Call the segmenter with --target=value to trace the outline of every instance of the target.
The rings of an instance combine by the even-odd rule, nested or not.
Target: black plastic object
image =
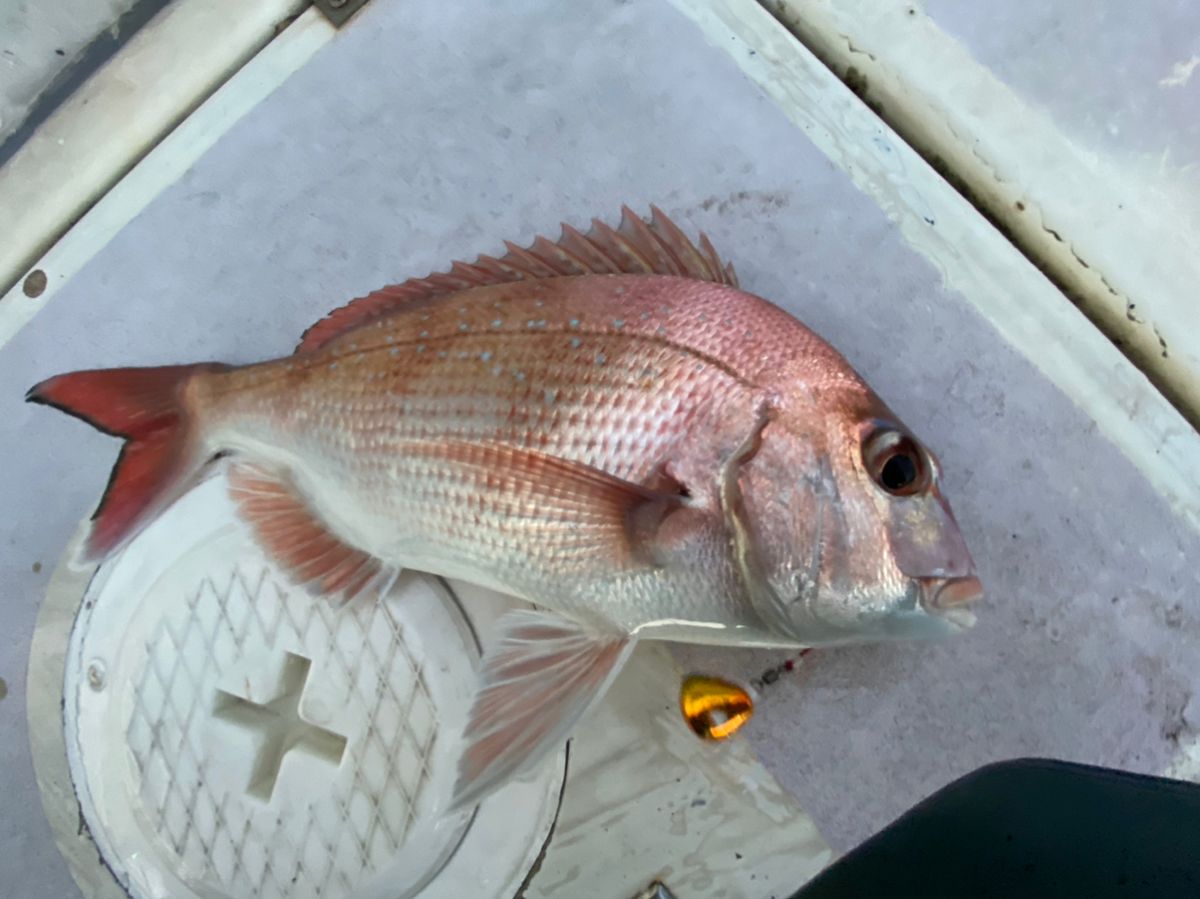
[[[1055,761],[1032,759],[991,764],[945,787],[826,869],[797,893],[792,899],[1054,899],[1129,899],[1147,897],[1200,898],[1200,787],[1189,783]]]

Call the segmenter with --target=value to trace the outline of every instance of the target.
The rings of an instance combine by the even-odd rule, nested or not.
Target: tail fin
[[[134,535],[143,525],[185,491],[206,460],[197,450],[183,401],[183,386],[196,372],[218,370],[226,367],[201,363],[197,365],[81,371],[56,376],[33,387],[26,396],[27,401],[52,406],[126,441],[115,465],[107,487],[93,517],[93,523],[84,549],[88,559],[101,559]]]

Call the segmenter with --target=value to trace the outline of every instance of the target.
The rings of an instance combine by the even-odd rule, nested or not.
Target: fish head
[[[743,463],[737,477],[744,550],[741,562],[752,600],[768,627],[806,646],[948,635],[975,623],[969,606],[983,596],[970,552],[941,487],[941,466],[938,460],[856,376],[842,380],[843,387],[805,394],[765,426],[756,453]]]

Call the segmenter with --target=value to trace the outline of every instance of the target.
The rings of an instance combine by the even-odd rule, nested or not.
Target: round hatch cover
[[[475,688],[479,650],[469,621],[443,581],[406,573],[382,600],[362,596],[340,609],[291,585],[261,554],[225,496],[225,479],[217,477],[185,496],[96,574],[83,600],[66,656],[65,721],[68,759],[85,820],[110,870],[133,897],[362,897],[510,895],[518,888],[548,837],[563,778],[562,756],[494,794],[473,814],[444,815],[456,771],[458,739]]]

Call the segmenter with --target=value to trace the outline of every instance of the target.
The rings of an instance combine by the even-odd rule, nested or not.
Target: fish
[[[735,271],[702,233],[695,242],[655,206],[646,220],[624,207],[617,228],[595,218],[587,234],[565,224],[557,242],[544,238],[379,290],[348,303],[308,328],[293,355],[239,367],[218,363],[79,371],[51,377],[30,389],[26,399],[62,410],[124,441],[83,549],[92,562],[109,557],[198,481],[222,471],[237,509],[265,553],[291,580],[333,603],[380,595],[400,570],[411,569],[479,584],[531,604],[503,615],[480,663],[479,685],[464,729],[450,809],[469,807],[561,745],[598,702],[641,641],[662,640],[727,646],[810,647],[949,635],[972,625],[983,585],[941,486],[941,464],[832,346],[780,307],[740,289]]]

